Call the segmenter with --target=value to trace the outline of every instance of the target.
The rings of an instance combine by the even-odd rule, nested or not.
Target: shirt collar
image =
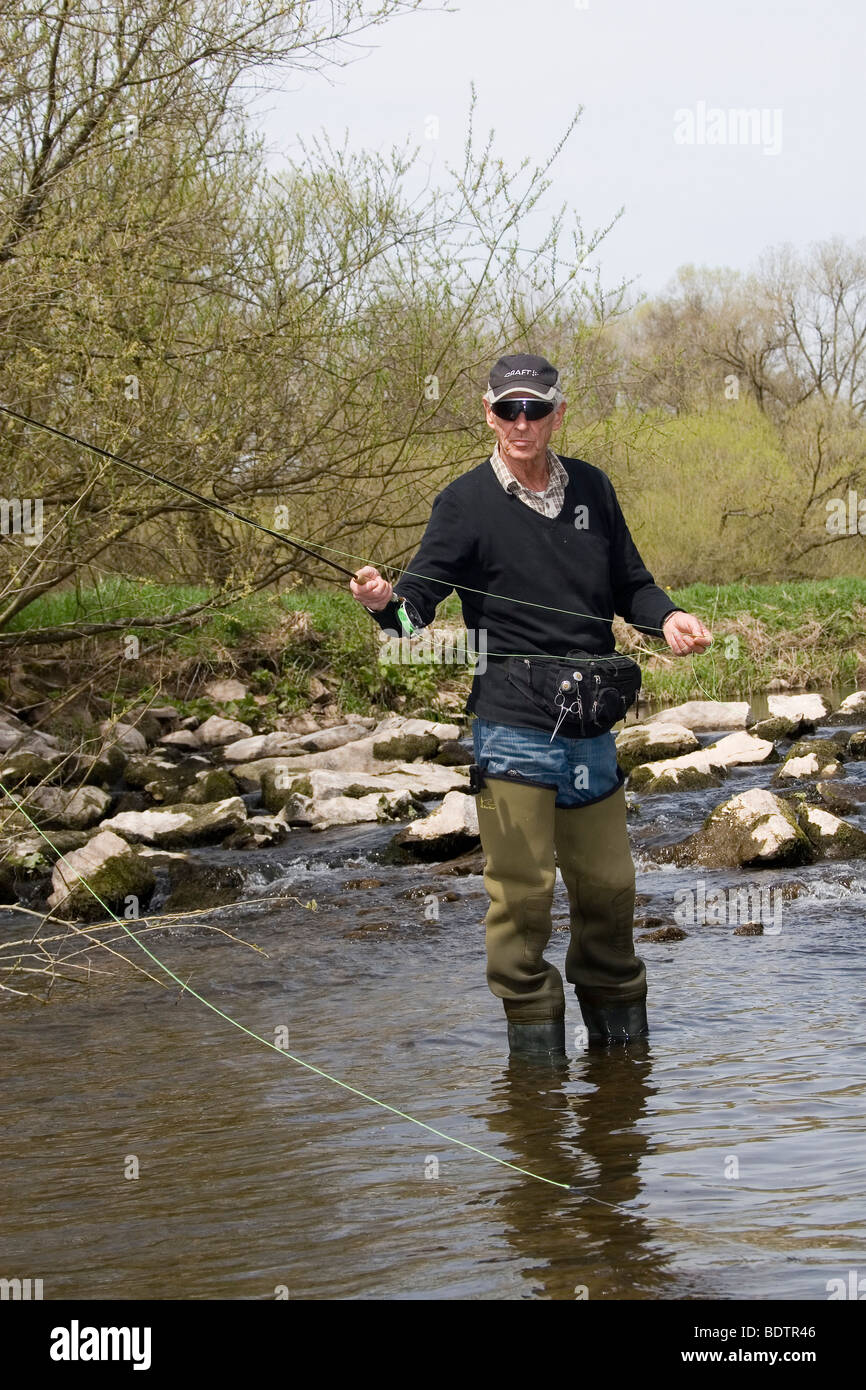
[[[506,490],[512,492],[520,490],[531,491],[515,477],[511,470],[501,456],[497,443],[490,458],[491,463],[496,471],[507,476],[509,480],[506,484]],[[557,455],[548,447],[546,455],[549,472],[549,481],[544,493],[535,495],[545,495],[558,482],[563,485],[567,482],[567,474]]]

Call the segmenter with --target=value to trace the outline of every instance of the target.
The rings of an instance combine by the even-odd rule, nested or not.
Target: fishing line
[[[366,1101],[371,1103],[445,1141],[532,1179],[568,1192],[580,1194],[584,1199],[631,1219],[644,1219],[642,1213],[597,1197],[586,1188],[552,1179],[513,1163],[445,1132],[335,1076],[278,1046],[227,1013],[184,981],[139,939],[134,931],[110,909],[91,885],[69,862],[6,786],[0,780],[0,790],[24,816],[33,828],[99,904],[106,913],[156,966],[185,992],[219,1017],[255,1041],[317,1076]],[[753,1241],[727,1237],[713,1232],[713,1240],[741,1249],[744,1244],[755,1246]],[[654,1222],[680,1228],[672,1218],[652,1216]],[[709,1187],[698,1180],[698,1186]],[[762,1245],[760,1251],[766,1253]]]
[[[74,868],[27,812],[26,808],[0,781],[0,789],[26,818],[30,824],[111,918],[155,965],[184,991],[221,1018],[251,1038],[314,1074],[371,1103],[376,1105],[442,1139],[538,1181],[568,1191],[583,1191],[570,1185],[533,1172],[449,1134],[350,1084],[278,1046],[230,1015],[185,982],[148,947],[125,922],[112,911],[86,879]]]

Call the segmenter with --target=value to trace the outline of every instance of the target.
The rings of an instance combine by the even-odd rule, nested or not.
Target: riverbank
[[[218,611],[203,609],[181,630],[142,624],[169,613],[180,613],[209,600],[205,589],[116,582],[97,590],[80,589],[38,600],[16,619],[10,630],[24,633],[46,628],[66,631],[108,618],[129,627],[71,642],[41,643],[12,650],[0,680],[0,700],[40,727],[63,737],[84,734],[96,717],[119,716],[126,702],[170,700],[184,718],[229,714],[261,732],[310,711],[333,723],[351,714],[377,718],[393,711],[439,721],[461,715],[472,676],[466,665],[399,660],[384,651],[375,625],[345,591],[303,588],[253,596]],[[615,626],[618,647],[639,657],[644,671],[643,696],[657,705],[699,698],[746,699],[769,690],[832,688],[847,691],[866,684],[866,579],[850,578],[765,585],[690,586],[671,590],[672,601],[698,614],[713,628],[715,644],[704,656],[677,660],[658,640],[640,636],[618,620]],[[210,700],[203,688],[216,677],[238,678],[247,692],[228,705]],[[459,603],[454,595],[439,609],[435,631],[460,629]]]

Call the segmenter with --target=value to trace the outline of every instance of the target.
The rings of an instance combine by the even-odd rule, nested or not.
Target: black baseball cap
[[[504,396],[516,391],[525,396],[553,402],[562,398],[557,369],[543,357],[526,354],[516,354],[501,357],[490,371],[487,392],[485,398],[492,405]]]

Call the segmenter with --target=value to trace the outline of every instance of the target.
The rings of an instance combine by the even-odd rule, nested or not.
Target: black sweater
[[[610,622],[616,612],[638,629],[658,638],[663,619],[678,608],[654,581],[636,549],[609,478],[598,468],[578,459],[561,458],[569,479],[561,512],[554,520],[541,515],[501,487],[489,459],[455,480],[437,495],[419,550],[396,585],[397,594],[414,605],[425,625],[432,621],[437,605],[454,589],[461,600],[464,621],[474,643],[480,630],[486,631],[487,670],[475,676],[466,709],[494,722],[546,730],[550,723],[541,712],[524,704],[504,676],[503,662],[509,655],[566,655],[574,649],[600,655],[615,651]],[[400,635],[394,601],[373,616],[382,629]]]

